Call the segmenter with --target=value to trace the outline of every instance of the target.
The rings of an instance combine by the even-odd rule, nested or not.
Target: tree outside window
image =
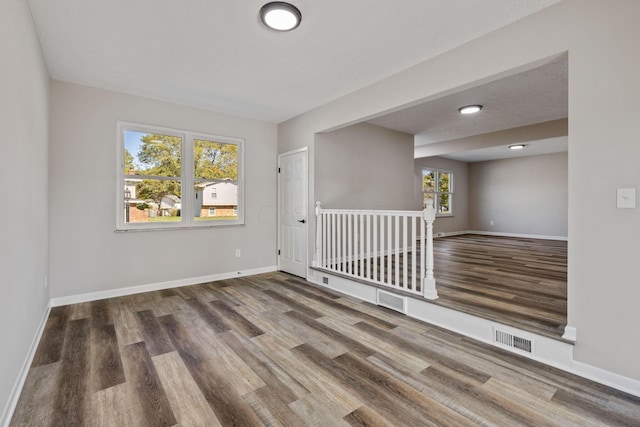
[[[119,156],[120,160],[119,171],[122,181],[118,194],[119,204],[118,229],[184,227],[208,225],[241,224],[243,220],[241,206],[241,195],[236,192],[242,188],[241,173],[241,152],[243,143],[241,139],[200,134],[185,131],[119,122]],[[203,190],[223,182],[229,184],[233,195],[223,196],[225,205],[220,207],[208,197],[203,197]],[[210,207],[215,211],[219,209],[229,214],[212,216],[207,215]],[[217,221],[201,221],[212,218]],[[217,192],[214,187],[210,192]]]
[[[424,168],[422,174],[423,208],[432,203],[438,215],[452,215],[453,181],[453,172],[449,171],[429,168]]]

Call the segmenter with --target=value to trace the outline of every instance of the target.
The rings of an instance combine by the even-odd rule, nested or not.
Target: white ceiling
[[[528,156],[556,153],[568,151],[568,137],[567,136],[533,141],[525,144],[525,148],[518,150],[513,150],[509,149],[509,145],[504,145],[462,152],[453,153],[439,156],[455,160],[463,161],[468,163]]]
[[[568,117],[568,55],[561,55],[545,64],[519,73],[443,97],[409,108],[370,120],[369,123],[415,135],[415,147],[420,146],[545,122]],[[476,150],[442,156],[454,159],[469,162],[543,154],[563,151],[567,151],[567,137],[560,141],[556,139],[551,140],[529,141],[525,150],[514,151],[505,146]],[[472,115],[460,115],[457,108],[471,104],[479,104],[484,106],[479,113]]]
[[[270,32],[258,22],[258,11],[267,0],[28,0],[41,41],[51,78],[204,108],[224,113],[278,123],[333,100],[554,4],[560,0],[291,0],[303,13],[302,25],[294,31],[285,33]],[[437,129],[430,138],[443,138],[447,129]],[[491,112],[487,98],[487,116]]]

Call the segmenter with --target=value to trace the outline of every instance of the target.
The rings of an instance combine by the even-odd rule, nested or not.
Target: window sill
[[[216,224],[206,225],[190,226],[186,225],[184,226],[162,227],[154,227],[126,228],[117,228],[113,231],[116,233],[143,232],[165,231],[184,230],[211,229],[217,228],[240,227],[245,225],[243,222],[241,223],[236,223]]]
[[[443,217],[454,217],[454,214],[452,213],[448,214],[436,214],[436,218]]]

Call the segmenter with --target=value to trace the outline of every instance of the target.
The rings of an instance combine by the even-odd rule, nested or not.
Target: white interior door
[[[308,197],[308,159],[307,148],[278,155],[278,241],[279,245],[278,256],[278,262],[279,270],[306,278],[307,272],[307,233],[308,219],[307,215]]]

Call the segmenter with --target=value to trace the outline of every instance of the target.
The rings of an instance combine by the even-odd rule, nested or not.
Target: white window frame
[[[454,215],[453,206],[454,184],[455,177],[453,170],[427,167],[422,168],[421,181],[421,187],[424,201],[424,194],[427,193],[424,189],[424,181],[425,171],[433,171],[435,175],[434,190],[434,207],[436,210],[436,217],[450,217]],[[450,191],[445,193],[437,191],[439,187],[439,173],[445,173],[450,175],[449,189]],[[449,194],[449,212],[444,213],[440,213],[439,199],[439,195],[444,193],[445,194]]]
[[[116,231],[166,230],[192,228],[207,228],[234,225],[244,225],[244,139],[163,127],[122,121],[117,121],[117,145],[116,174],[118,181],[116,187]],[[125,222],[124,187],[125,176],[124,169],[124,131],[132,131],[146,133],[153,133],[182,137],[181,158],[181,175],[179,179],[181,183],[181,220],[173,222],[145,222],[129,223]],[[238,214],[236,220],[196,220],[195,203],[195,182],[215,182],[215,180],[200,179],[194,178],[194,140],[207,140],[221,143],[238,145],[238,169],[237,192]]]

